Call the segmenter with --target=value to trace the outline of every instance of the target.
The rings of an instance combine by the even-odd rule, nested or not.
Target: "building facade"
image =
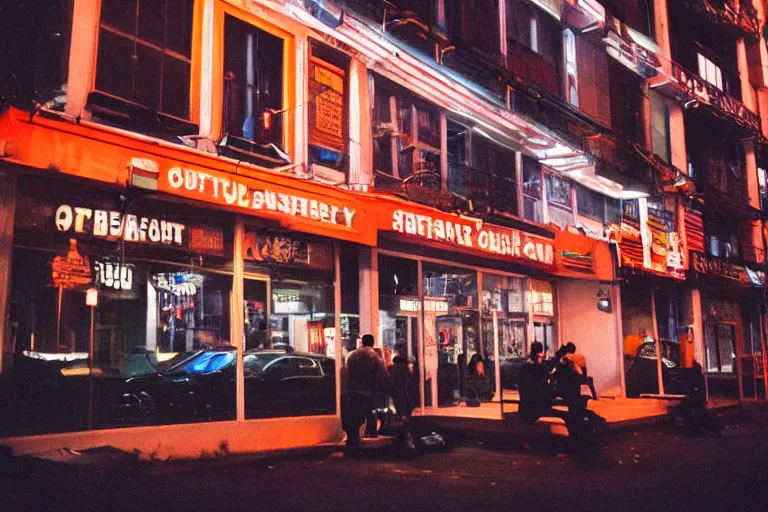
[[[12,23],[3,34],[0,131],[0,323],[3,419],[0,435],[19,449],[93,443],[107,436],[118,446],[150,450],[179,455],[204,450],[265,450],[339,440],[343,361],[362,333],[374,333],[384,358],[403,351],[414,366],[421,414],[458,405],[471,398],[478,360],[485,364],[486,400],[500,411],[515,397],[516,370],[535,340],[550,353],[572,340],[585,355],[601,397],[637,397],[680,394],[675,370],[702,363],[711,398],[765,399],[764,242],[766,68],[763,4],[725,2],[721,9],[696,0],[675,3],[579,0],[270,1],[266,0],[63,0],[33,3],[1,14]]]

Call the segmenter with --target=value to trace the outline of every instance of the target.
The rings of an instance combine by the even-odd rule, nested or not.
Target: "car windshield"
[[[184,371],[188,373],[207,373],[219,370],[227,366],[235,360],[236,355],[235,351],[219,352],[210,351],[212,352],[204,352],[187,363],[184,367]]]
[[[201,351],[197,351],[193,352],[179,352],[169,359],[158,363],[155,366],[155,370],[159,373],[164,373],[178,369],[186,363],[202,353]]]
[[[258,353],[256,354],[250,354],[245,356],[244,361],[244,368],[249,371],[254,372],[261,372],[268,363],[285,354],[278,353]]]

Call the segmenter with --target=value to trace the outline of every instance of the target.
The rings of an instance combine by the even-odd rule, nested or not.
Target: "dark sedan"
[[[202,351],[178,356],[154,372],[129,378],[126,382],[127,389],[114,406],[113,421],[118,422],[167,423],[234,419],[236,410],[235,379],[236,352],[232,349]],[[246,417],[291,416],[309,414],[333,414],[335,410],[335,360],[321,356],[280,350],[246,351],[243,358],[245,389]]]

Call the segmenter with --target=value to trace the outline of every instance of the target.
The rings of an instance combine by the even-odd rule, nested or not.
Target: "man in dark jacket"
[[[548,372],[544,360],[544,352],[542,343],[533,341],[529,358],[521,368],[519,389],[520,395],[519,414],[526,423],[534,423],[551,409],[552,400],[551,393],[548,383]]]
[[[342,425],[347,437],[347,448],[354,450],[359,448],[360,442],[359,430],[361,426],[373,409],[375,392],[380,391],[386,391],[389,387],[389,376],[383,362],[374,349],[374,337],[370,334],[365,334],[362,339],[362,346],[350,354],[347,360],[346,369],[347,376],[342,405]]]
[[[413,376],[406,358],[404,347],[398,345],[395,349],[396,355],[393,360],[393,364],[389,368],[389,373],[391,389],[391,393],[396,411],[399,416],[404,419],[410,418],[413,406],[413,403],[410,394],[412,386]]]

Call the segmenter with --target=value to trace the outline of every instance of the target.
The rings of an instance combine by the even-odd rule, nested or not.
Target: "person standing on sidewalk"
[[[519,391],[520,395],[519,414],[523,421],[527,423],[534,423],[543,415],[552,409],[552,396],[548,381],[548,372],[544,360],[545,356],[542,342],[532,342],[530,356],[521,369]]]
[[[577,351],[576,345],[569,341],[565,346],[565,354],[564,359],[569,362],[573,370],[581,376],[582,383],[588,385],[593,400],[597,400],[597,395],[593,379],[587,375],[587,363],[584,355]]]
[[[374,405],[374,398],[377,391],[388,390],[389,386],[389,375],[383,362],[374,349],[374,337],[370,334],[365,334],[362,339],[362,346],[351,353],[347,360],[346,388],[343,394],[342,407],[342,425],[347,437],[347,449],[356,451],[360,446],[360,428],[372,412]]]

